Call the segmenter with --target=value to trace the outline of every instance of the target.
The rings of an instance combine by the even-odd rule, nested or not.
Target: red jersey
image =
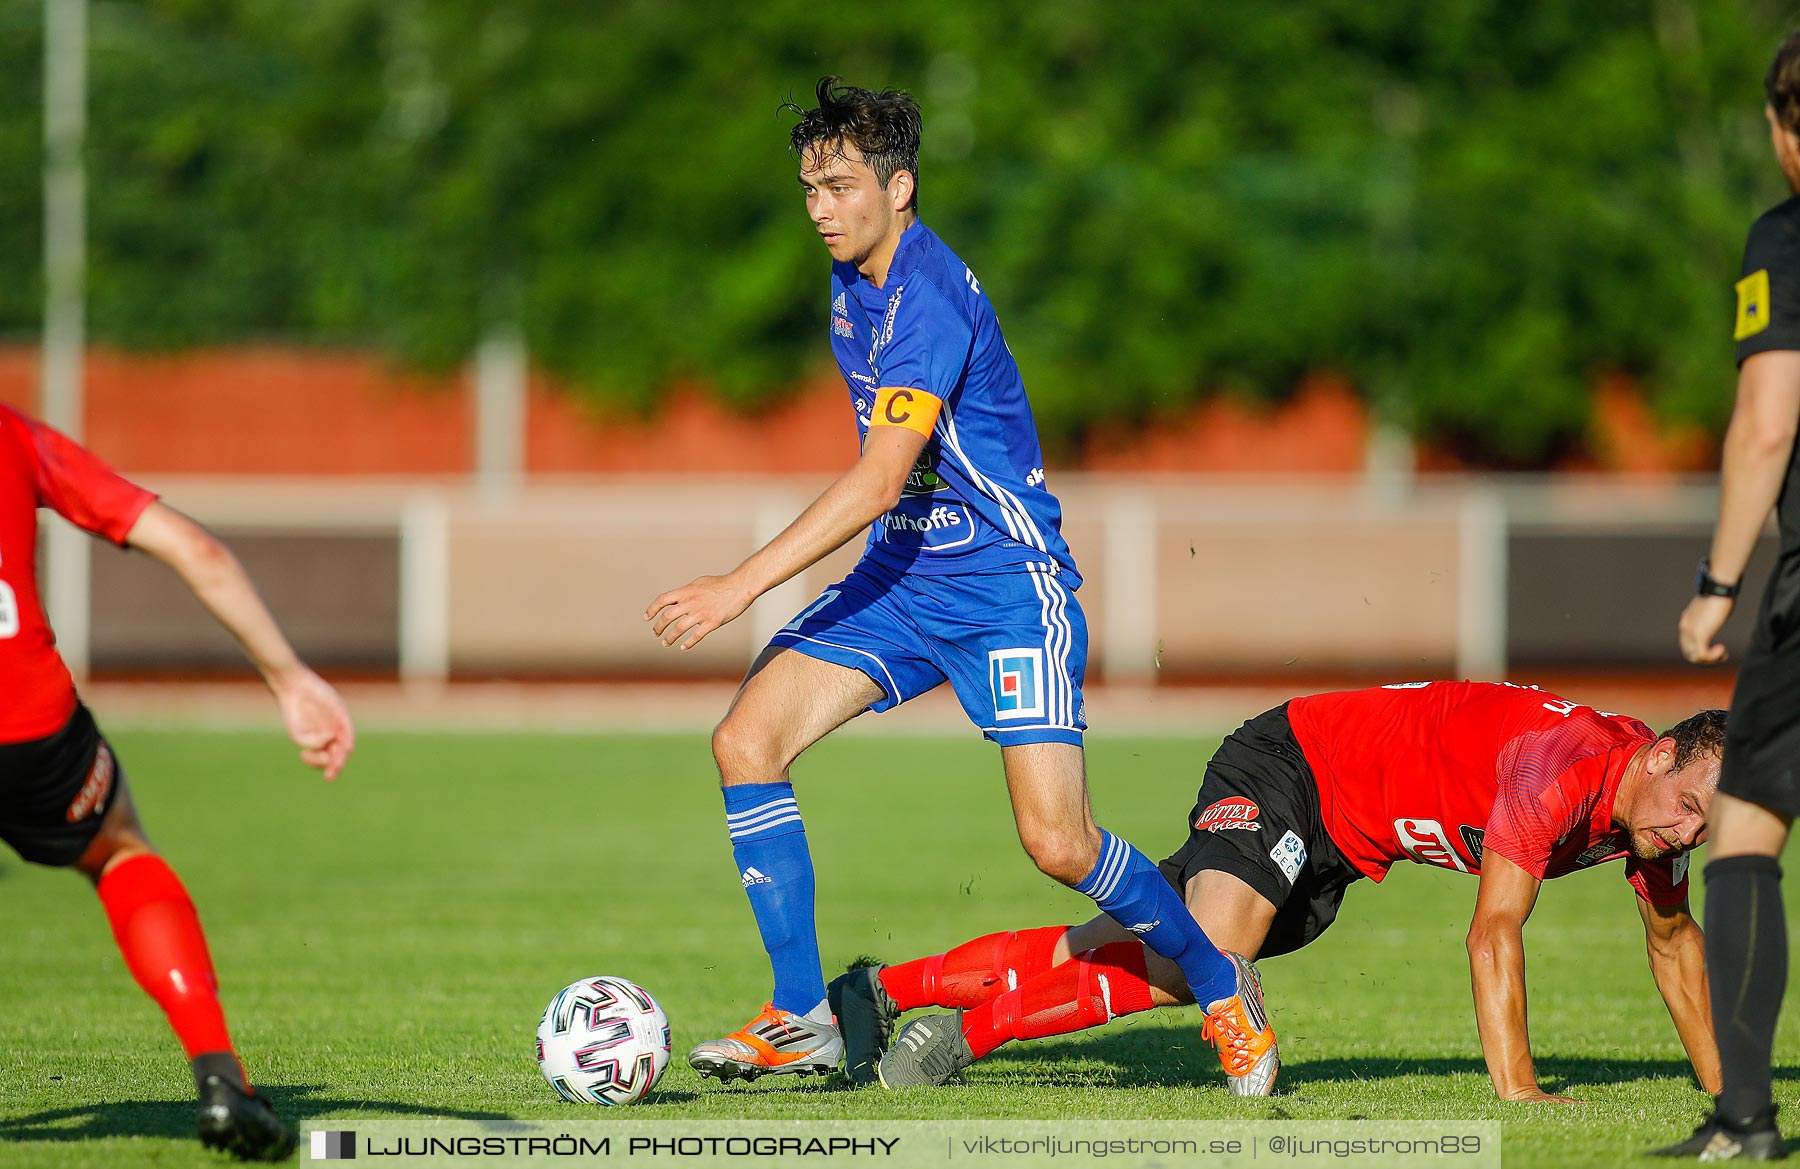
[[[1375,881],[1382,880],[1391,864],[1402,859],[1478,874],[1484,849],[1495,851],[1540,879],[1558,876],[1626,856],[1625,875],[1641,897],[1655,905],[1676,905],[1686,897],[1687,856],[1642,861],[1629,853],[1629,834],[1610,822],[1619,781],[1635,752],[1656,736],[1636,719],[1593,710],[1534,688],[1492,683],[1432,682],[1296,698],[1287,707],[1293,733],[1317,779],[1323,827],[1349,863]]]
[[[77,526],[121,544],[155,495],[123,479],[96,456],[63,435],[5,405],[0,405],[0,689],[7,697],[0,705],[0,742],[13,743],[46,737],[60,729],[74,712],[77,698],[69,671],[56,651],[54,636],[46,620],[37,585],[38,507],[49,507]]]

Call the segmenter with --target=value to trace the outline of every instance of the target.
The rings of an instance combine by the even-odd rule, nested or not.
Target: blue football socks
[[[772,1002],[779,1009],[802,1015],[815,1010],[826,998],[815,924],[815,879],[805,831],[791,782],[729,785],[722,788],[734,856],[773,969],[775,984]]]
[[[1143,940],[1155,952],[1177,963],[1202,1009],[1237,992],[1235,968],[1210,941],[1156,865],[1130,843],[1101,828],[1102,847],[1095,868],[1074,888],[1094,899],[1101,909]]]

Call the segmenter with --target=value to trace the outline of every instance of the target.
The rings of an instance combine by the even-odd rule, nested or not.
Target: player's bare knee
[[[1097,848],[1091,847],[1081,833],[1055,830],[1021,833],[1021,840],[1028,854],[1041,872],[1066,885],[1075,886],[1091,872],[1097,859]]]
[[[121,777],[111,805],[106,812],[94,837],[73,867],[97,882],[108,868],[133,856],[155,853],[136,811],[129,787]]]
[[[749,720],[729,715],[715,729],[712,736],[712,753],[722,781],[726,786],[749,782],[776,782],[784,777],[789,760],[782,758],[775,736]]]
[[[95,837],[74,867],[92,881],[97,882],[107,870],[135,856],[154,854],[155,850],[141,831],[128,828],[117,831],[104,831]]]

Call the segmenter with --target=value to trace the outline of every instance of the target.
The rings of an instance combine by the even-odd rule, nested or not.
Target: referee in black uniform
[[[1779,858],[1800,803],[1800,470],[1793,455],[1800,416],[1800,196],[1769,210],[1751,227],[1736,292],[1737,395],[1723,450],[1721,507],[1709,558],[1699,565],[1697,593],[1679,618],[1680,645],[1688,661],[1711,664],[1726,658],[1715,638],[1734,606],[1743,571],[1772,507],[1778,510],[1781,554],[1758,611],[1751,646],[1739,674],[1726,733],[1722,778],[1710,815],[1710,862],[1706,867],[1705,941],[1713,1020],[1722,1062],[1723,1086],[1712,1114],[1688,1140],[1657,1151],[1660,1155],[1771,1160],[1786,1156],[1771,1091],[1772,1044],[1787,975],[1787,943]],[[1800,194],[1800,32],[1784,40],[1765,78],[1766,112],[1774,153],[1791,190]]]

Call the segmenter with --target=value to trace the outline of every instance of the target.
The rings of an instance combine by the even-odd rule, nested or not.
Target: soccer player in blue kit
[[[836,1069],[845,1048],[824,986],[814,918],[814,874],[789,767],[811,744],[865,710],[884,711],[949,680],[969,718],[999,747],[1020,841],[1041,871],[1083,893],[1182,971],[1217,1043],[1266,1052],[1231,1088],[1243,1095],[1266,1094],[1277,1063],[1275,1044],[1248,961],[1214,948],[1157,867],[1134,846],[1094,825],[1088,799],[1082,746],[1086,624],[1074,592],[1081,580],[1060,531],[1060,504],[1046,487],[1041,451],[1021,378],[978,279],[918,217],[917,167],[922,117],[910,95],[844,86],[828,76],[790,134],[808,213],[833,260],[829,319],[832,350],[847,383],[862,440],[861,456],[785,530],[726,575],[704,577],[654,598],[645,614],[661,642],[686,649],[744,612],[753,601],[871,527],[865,554],[850,574],[802,610],[761,652],[712,739],[736,863],[775,975],[772,1001],[741,1030],[693,1048],[689,1063],[704,1076],[755,1078],[768,1073],[818,1074]]]

